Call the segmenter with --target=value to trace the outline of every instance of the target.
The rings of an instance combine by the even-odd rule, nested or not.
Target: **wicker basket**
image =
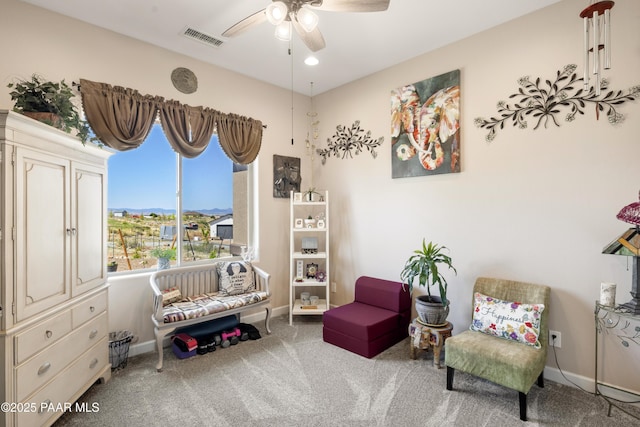
[[[109,333],[109,360],[111,364],[112,370],[120,369],[126,367],[128,358],[129,347],[134,335],[129,331],[119,331]]]

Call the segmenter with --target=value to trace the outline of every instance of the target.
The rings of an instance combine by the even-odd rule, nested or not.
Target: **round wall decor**
[[[171,75],[171,79],[173,84],[176,89],[183,93],[188,94],[195,92],[197,89],[197,79],[194,73],[190,70],[182,67],[178,67],[172,71]]]

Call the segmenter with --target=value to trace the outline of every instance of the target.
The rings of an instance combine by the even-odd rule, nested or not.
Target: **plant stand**
[[[443,326],[439,327],[429,326],[422,323],[419,318],[415,318],[409,326],[410,348],[410,355],[411,359],[416,359],[418,350],[423,350],[428,351],[431,347],[433,350],[433,364],[439,369],[441,368],[440,363],[440,357],[441,351],[444,346],[446,339],[452,336],[453,324],[448,322]]]

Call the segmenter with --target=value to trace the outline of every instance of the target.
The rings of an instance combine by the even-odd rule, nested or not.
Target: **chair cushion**
[[[531,346],[521,344],[517,342],[503,339],[478,332],[468,330],[448,338],[445,343],[445,364],[449,367],[460,370],[510,388],[527,393],[544,368],[546,360],[546,352],[538,350]]]
[[[529,345],[539,349],[541,345],[538,338],[540,329],[541,314],[544,310],[544,304],[524,304],[512,301],[506,301],[476,292],[474,296],[474,307],[473,318],[470,330],[483,333]]]
[[[371,341],[398,328],[400,324],[401,317],[396,312],[357,302],[353,302],[324,312],[323,317],[323,327],[342,332],[342,334],[356,338],[363,341]]]

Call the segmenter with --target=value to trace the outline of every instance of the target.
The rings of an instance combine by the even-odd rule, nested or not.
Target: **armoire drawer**
[[[31,404],[35,403],[36,408],[41,409],[44,402],[46,408],[54,408],[68,403],[75,404],[71,399],[79,397],[78,391],[88,389],[88,383],[108,366],[108,340],[106,336],[97,343],[66,369],[40,390],[23,402]],[[45,411],[41,412],[22,412],[17,414],[17,425],[21,427],[41,426],[46,424],[51,417],[61,415],[60,411]]]
[[[71,311],[66,311],[40,323],[25,331],[20,333],[15,336],[15,365],[19,364],[42,349],[54,343],[71,331],[72,327]]]
[[[91,319],[95,317],[107,309],[108,296],[106,291],[103,291],[98,294],[72,308],[72,325],[74,329]]]
[[[88,322],[51,346],[16,368],[16,400],[21,401],[38,388],[50,380],[77,358],[88,348],[102,339],[107,337],[108,322],[107,313],[103,312],[100,316]]]

